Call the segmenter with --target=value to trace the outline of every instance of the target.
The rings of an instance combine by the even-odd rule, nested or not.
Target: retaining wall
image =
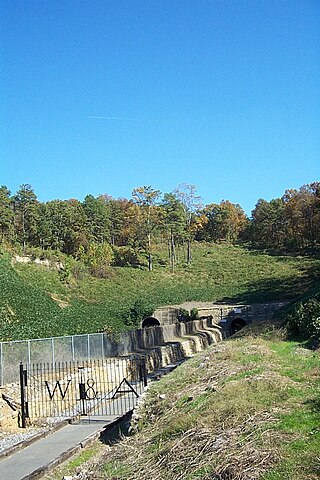
[[[122,333],[115,337],[111,337],[104,333],[59,337],[11,342],[0,342],[0,385],[11,383],[18,381],[20,361],[28,365],[32,364],[81,361],[92,359],[98,359],[128,355],[132,353],[144,353],[148,355],[149,370],[153,366],[160,367],[179,359],[190,355],[201,350],[210,344],[222,339],[221,329],[209,320],[204,319],[185,323],[178,323],[135,330]]]

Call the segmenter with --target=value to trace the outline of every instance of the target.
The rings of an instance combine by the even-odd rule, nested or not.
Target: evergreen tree
[[[13,204],[10,196],[11,194],[10,190],[5,186],[1,186],[0,189],[0,240],[2,243],[5,239],[8,241],[11,239],[14,231],[14,222],[13,224],[14,219]]]
[[[39,205],[36,194],[35,194],[31,185],[27,184],[22,184],[13,199],[14,204],[16,233],[18,241],[22,244],[24,254],[26,248],[27,242],[34,245],[36,243],[39,215]]]
[[[87,195],[84,200],[83,204],[83,208],[87,221],[87,227],[92,241],[99,243],[110,242],[110,215],[108,205],[105,200],[102,196],[96,198],[91,195]]]

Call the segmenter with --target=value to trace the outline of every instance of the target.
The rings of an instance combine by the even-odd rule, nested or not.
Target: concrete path
[[[19,480],[33,478],[38,478],[51,467],[66,459],[74,453],[86,443],[91,436],[97,436],[107,423],[105,422],[99,423],[95,422],[86,424],[70,424],[50,434],[46,437],[38,440],[30,445],[15,453],[11,456],[0,461],[0,480]],[[112,422],[111,418],[108,423]]]
[[[74,424],[67,424],[59,429],[49,434],[45,437],[40,438],[24,448],[11,454],[10,456],[0,459],[0,480],[35,480],[41,478],[47,471],[63,462],[87,444],[99,437],[101,432],[109,428],[124,417],[129,412],[133,410],[137,403],[137,399],[130,391],[129,393],[121,394],[116,398],[112,399],[112,408],[108,408],[109,415],[99,409],[99,415],[95,415],[94,408],[89,416],[85,417],[81,417],[81,422]],[[149,380],[157,380],[167,373],[173,370],[181,361],[158,370],[149,376]],[[142,384],[138,390],[140,396],[143,390]]]
[[[130,395],[124,395],[113,401],[113,409],[118,414],[105,416],[103,415],[94,415],[94,411],[89,417],[82,417],[80,423],[68,424],[44,437],[38,439],[34,442],[9,456],[0,460],[0,480],[34,480],[41,477],[44,473],[54,466],[59,464],[66,460],[80,449],[98,437],[103,430],[110,428],[118,421],[134,408],[137,400]]]

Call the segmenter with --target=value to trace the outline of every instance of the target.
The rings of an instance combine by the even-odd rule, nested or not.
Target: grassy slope
[[[274,257],[232,246],[224,245],[199,244],[194,247],[193,262],[190,267],[180,267],[173,276],[166,267],[156,266],[153,272],[130,268],[112,268],[108,279],[95,279],[85,275],[81,280],[72,278],[69,284],[61,283],[58,273],[35,265],[17,264],[12,268],[8,255],[0,255],[0,285],[1,339],[17,339],[100,331],[105,328],[118,329],[124,328],[123,317],[135,300],[140,299],[155,307],[170,304],[177,304],[187,301],[226,301],[250,303],[293,298],[307,291],[312,285],[320,268],[319,260],[289,257]],[[158,250],[158,257],[165,257],[165,251]],[[62,309],[57,301],[65,302]]]
[[[145,403],[140,407],[136,433],[109,449],[93,449],[98,457],[76,470],[72,466],[64,467],[63,474],[69,474],[84,471],[91,472],[84,479],[127,480],[197,480],[317,480],[320,474],[320,411],[319,407],[320,379],[320,354],[306,349],[296,342],[283,341],[281,331],[272,330],[259,336],[254,335],[248,328],[249,334],[220,343],[199,354],[153,385],[147,395]],[[61,471],[47,477],[53,479],[61,478]]]

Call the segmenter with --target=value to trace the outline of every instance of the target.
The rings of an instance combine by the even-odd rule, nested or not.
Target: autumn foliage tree
[[[205,221],[199,237],[208,241],[224,241],[232,243],[236,242],[244,231],[247,225],[248,220],[242,208],[238,204],[234,204],[227,200],[228,201],[223,200],[220,204],[213,203],[206,206],[202,212],[205,218]]]
[[[295,251],[314,250],[318,248],[320,244],[320,182],[314,182],[314,183],[302,186],[299,190],[295,189],[286,190],[285,194],[281,198],[273,199],[269,201],[261,199],[257,202],[256,206],[252,213],[252,219],[250,227],[250,240],[255,246],[265,248],[270,248],[278,250]]]
[[[116,199],[106,194],[97,196],[87,195],[82,202],[76,199],[39,202],[31,184],[22,184],[14,196],[6,186],[0,186],[0,241],[19,246],[25,254],[28,248],[39,248],[43,251],[53,250],[82,259],[91,271],[99,272],[99,263],[106,268],[110,265],[125,266],[144,266],[143,255],[148,257],[148,270],[153,270],[155,243],[166,243],[170,268],[173,273],[180,261],[178,252],[182,250],[186,261],[190,265],[192,241],[225,242],[234,243],[242,241],[249,242],[256,248],[271,249],[275,252],[317,252],[320,246],[320,182],[314,182],[297,189],[287,189],[282,197],[269,200],[259,199],[252,213],[252,217],[248,219],[240,205],[232,203],[228,200],[203,206],[194,185],[182,184],[172,192],[164,194],[150,186],[137,187],[133,190],[131,199],[122,198]]]

